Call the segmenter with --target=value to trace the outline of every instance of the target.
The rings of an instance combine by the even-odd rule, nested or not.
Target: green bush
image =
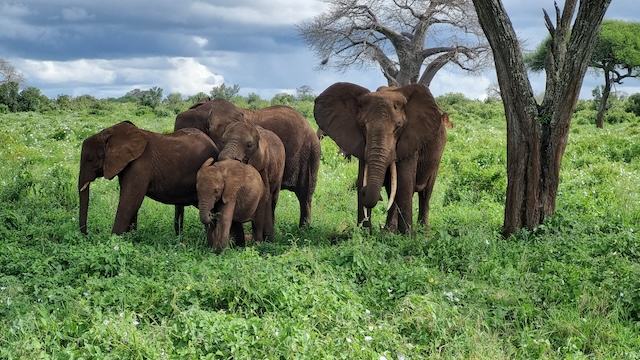
[[[638,123],[638,118],[633,113],[627,112],[620,108],[615,108],[606,112],[604,119],[607,123],[611,124],[615,124],[627,122]]]
[[[640,93],[636,93],[634,94],[629,96],[626,100],[626,105],[625,109],[629,112],[634,114],[638,117],[640,117]]]

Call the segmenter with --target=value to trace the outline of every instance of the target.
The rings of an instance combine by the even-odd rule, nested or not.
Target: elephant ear
[[[397,91],[403,94],[407,99],[406,111],[407,121],[403,128],[397,143],[396,153],[399,160],[411,156],[426,144],[442,133],[438,131],[441,124],[442,113],[428,87],[421,84],[412,84],[397,88],[391,88],[383,91]]]
[[[237,171],[230,171],[226,170],[224,173],[224,188],[221,195],[221,199],[224,204],[235,201],[235,198],[239,192],[240,188],[244,183],[243,181],[246,177],[244,173],[240,173]],[[227,160],[230,161],[236,161],[234,160]]]
[[[147,138],[144,132],[128,121],[125,121],[113,126],[113,130],[106,142],[104,165],[104,177],[110,180],[118,174],[132,161],[141,156],[145,149],[147,144]]]
[[[365,147],[365,137],[364,132],[358,123],[358,114],[359,110],[358,99],[371,91],[363,87],[352,83],[344,82],[339,82],[330,86],[315,99],[314,114],[316,122],[325,135],[330,136],[343,151],[353,155],[360,159],[364,159]]]

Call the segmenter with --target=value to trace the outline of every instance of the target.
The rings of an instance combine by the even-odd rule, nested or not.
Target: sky
[[[337,81],[349,81],[373,90],[387,82],[378,68],[348,70],[344,72],[317,69],[320,61],[298,34],[295,25],[322,12],[327,7],[323,2],[314,0],[134,0],[88,1],[84,0],[0,0],[0,55],[25,76],[23,87],[35,86],[51,99],[63,94],[74,96],[91,95],[99,98],[120,97],[134,89],[163,88],[163,94],[180,93],[186,97],[200,92],[209,93],[214,86],[238,84],[241,96],[256,93],[265,100],[279,93],[296,94],[297,87],[308,86],[316,95]],[[502,0],[517,34],[533,48],[546,37],[542,7],[553,17],[553,1]],[[484,99],[491,83],[497,83],[493,67],[480,74],[469,76],[449,64],[437,73],[430,87],[435,96],[457,91],[472,99]],[[640,13],[636,0],[613,0],[604,18],[640,21]],[[591,98],[591,89],[603,83],[602,75],[588,70],[581,92],[581,98]],[[640,92],[640,80],[630,79],[616,89],[631,94]],[[532,75],[531,80],[535,94],[543,93],[545,75]]]

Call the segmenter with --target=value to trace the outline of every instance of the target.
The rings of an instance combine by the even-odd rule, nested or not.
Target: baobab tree
[[[297,25],[300,34],[321,61],[319,68],[332,67],[339,70],[345,70],[351,67],[362,67],[379,66],[389,85],[401,86],[412,83],[430,84],[436,73],[445,65],[451,63],[468,72],[478,71],[485,66],[490,55],[490,50],[479,26],[470,0],[454,0],[426,1],[404,0],[381,1],[375,0],[322,0],[330,5],[327,11],[311,19]]]
[[[507,172],[508,180],[505,209],[504,234],[508,236],[520,228],[534,228],[555,211],[561,161],[568,139],[570,122],[603,18],[611,0],[581,0],[572,26],[571,22],[578,0],[566,0],[562,11],[555,3],[555,21],[543,10],[545,24],[551,36],[551,41],[545,63],[546,77],[545,94],[541,104],[536,102],[527,73],[522,53],[510,20],[500,0],[473,0],[480,24],[491,46],[501,95],[504,105],[507,123]]]

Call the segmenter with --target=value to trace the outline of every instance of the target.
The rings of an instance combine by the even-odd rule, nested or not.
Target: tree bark
[[[604,116],[606,111],[608,99],[611,91],[611,80],[610,76],[609,71],[605,70],[604,72],[605,76],[605,85],[602,92],[601,97],[600,103],[598,109],[596,124],[597,128],[603,128],[604,124]]]
[[[496,70],[507,121],[507,176],[508,180],[503,234],[508,237],[521,227],[532,229],[555,211],[561,159],[566,147],[570,122],[590,56],[604,14],[611,0],[582,0],[571,34],[571,40],[567,43],[570,22],[577,0],[566,0],[563,13],[556,7],[556,29],[547,17],[547,26],[554,40],[546,66],[547,77],[545,97],[541,105],[537,104],[528,77],[518,41],[509,18],[500,0],[473,0],[480,23],[493,51]]]

